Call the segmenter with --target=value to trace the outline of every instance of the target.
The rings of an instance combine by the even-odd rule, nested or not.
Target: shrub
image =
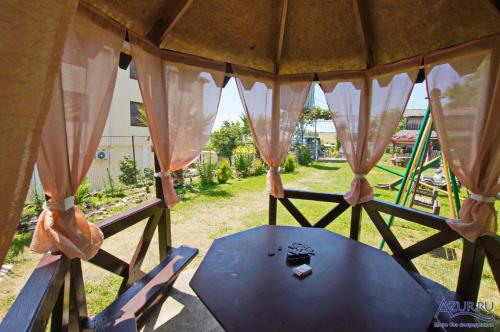
[[[310,149],[306,146],[301,145],[299,146],[298,147],[298,163],[301,165],[307,166],[308,165],[312,162],[312,157]]]
[[[339,151],[335,148],[336,149],[333,149],[331,154],[333,158],[339,158],[340,156],[340,155]]]
[[[84,198],[88,197],[89,195],[89,190],[90,182],[87,180],[89,179],[84,179],[84,180],[80,185],[77,190],[74,196],[75,205],[78,205],[83,203]]]
[[[291,154],[287,155],[283,164],[283,168],[286,173],[292,172],[295,170],[296,166],[295,156]]]
[[[218,170],[217,171],[217,179],[218,183],[222,184],[227,182],[232,176],[232,170],[230,165],[227,159],[223,159],[219,166]]]
[[[108,168],[107,169],[107,179],[103,178],[104,191],[104,195],[110,197],[114,198],[115,197],[122,197],[124,196],[122,188],[116,186]]]
[[[266,164],[264,163],[259,159],[256,158],[252,160],[251,168],[252,170],[252,175],[254,175],[256,176],[264,174],[266,171]]]
[[[214,183],[214,176],[216,168],[216,164],[212,162],[210,157],[208,161],[206,158],[200,158],[200,159],[197,163],[197,169],[201,184],[206,185]]]
[[[244,177],[251,175],[251,171],[252,161],[254,159],[255,151],[252,147],[246,146],[238,146],[234,151],[233,158],[234,162],[234,166],[239,176]]]
[[[143,170],[143,180],[142,178],[143,185],[147,187],[152,185],[154,181],[154,170],[151,168],[145,167]]]
[[[128,156],[125,156],[119,163],[120,172],[119,176],[119,180],[123,185],[128,186],[134,185],[137,184],[137,173],[138,173],[133,160]]]
[[[31,195],[31,201],[27,206],[27,207],[30,211],[32,213],[35,215],[39,215],[41,213],[43,209],[43,205],[45,201],[43,193],[38,193],[37,188],[33,188]]]

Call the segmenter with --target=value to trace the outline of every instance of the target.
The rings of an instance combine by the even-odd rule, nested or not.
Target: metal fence
[[[134,162],[136,171],[136,178],[140,178],[146,168],[154,169],[154,153],[151,138],[148,136],[103,136],[101,140],[92,164],[86,177],[89,182],[89,191],[98,191],[103,190],[110,177],[117,184],[119,183],[120,167],[120,161],[128,157]],[[43,190],[36,166],[30,184],[30,190],[25,201],[31,201],[34,189],[41,195],[43,195]],[[214,163],[218,162],[217,155],[213,152],[203,150],[198,158],[210,159]],[[197,175],[195,170],[191,165],[191,171],[185,173],[187,177],[191,178]]]
[[[103,136],[100,143],[93,162],[87,175],[90,185],[89,189],[92,191],[103,189],[110,176],[114,181],[118,181],[118,177],[120,173],[120,161],[128,156],[134,163],[137,171],[136,178],[147,168],[154,169],[154,155],[150,136],[133,136]]]

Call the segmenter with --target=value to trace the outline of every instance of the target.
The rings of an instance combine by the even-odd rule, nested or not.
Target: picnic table
[[[387,253],[323,229],[279,226],[261,226],[215,240],[190,283],[194,291],[226,331],[422,331],[427,331],[438,306],[426,291]],[[315,253],[309,264],[313,270],[312,274],[302,279],[295,276],[286,261],[287,248],[293,241],[312,247]]]

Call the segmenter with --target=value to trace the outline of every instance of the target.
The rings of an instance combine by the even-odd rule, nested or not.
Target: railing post
[[[167,256],[171,245],[171,227],[170,210],[166,207],[165,207],[158,223],[159,249],[160,261],[164,260]],[[162,189],[161,180],[159,177],[155,177],[155,181],[156,197],[164,201],[164,194]],[[158,160],[156,154],[154,154],[155,172],[161,172]]]
[[[158,225],[159,247],[159,251],[160,261],[163,261],[168,255],[169,250],[172,244],[171,237],[171,230],[170,210],[167,208],[165,208],[160,218]]]
[[[274,196],[270,195],[269,196],[269,222],[268,220],[269,225],[276,225],[277,211],[277,200]]]
[[[463,250],[457,286],[456,293],[464,298],[462,300],[477,302],[485,257],[485,253],[483,248],[477,244],[472,243],[466,240],[463,240]]]
[[[360,232],[361,218],[361,214],[362,210],[361,205],[357,205],[352,207],[351,214],[350,236],[351,239],[358,241],[359,239]]]

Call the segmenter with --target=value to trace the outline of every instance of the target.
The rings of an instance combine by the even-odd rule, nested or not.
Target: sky
[[[231,78],[227,85],[222,91],[222,93],[217,116],[215,121],[214,130],[220,129],[224,120],[233,121],[239,121],[240,115],[244,113],[244,109],[239,96],[236,84],[235,79]],[[425,109],[427,105],[425,83],[415,84],[407,106],[408,109]],[[324,94],[318,84],[315,84],[315,103],[317,107],[328,108]],[[332,121],[326,121],[318,124],[318,132],[331,132],[335,131]]]

